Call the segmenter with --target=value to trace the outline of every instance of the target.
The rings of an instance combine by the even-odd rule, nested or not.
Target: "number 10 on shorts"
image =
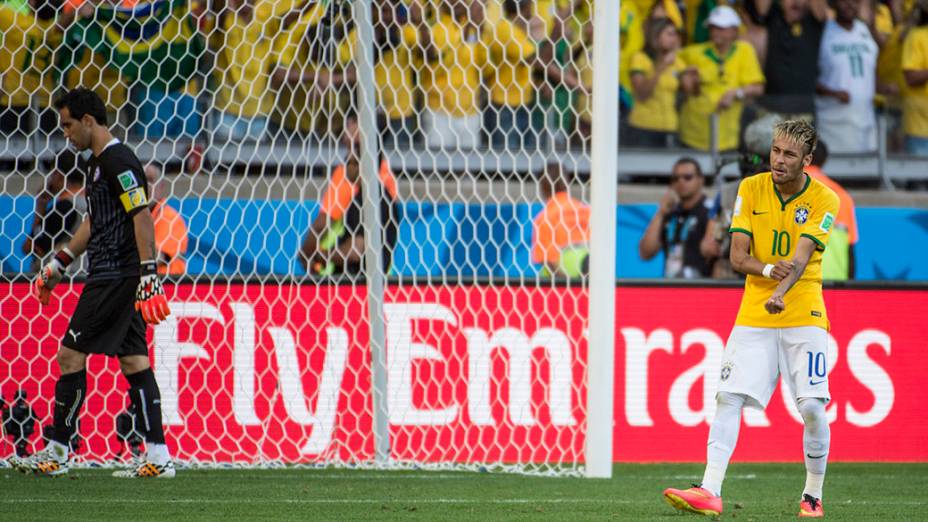
[[[825,352],[814,352],[807,352],[808,362],[807,366],[808,368],[808,376],[810,379],[810,384],[813,385],[818,384],[823,381],[816,382],[811,379],[816,378],[823,379],[827,373],[827,364]]]

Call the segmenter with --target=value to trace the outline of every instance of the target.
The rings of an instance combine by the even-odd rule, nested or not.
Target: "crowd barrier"
[[[407,202],[402,205],[402,216],[391,274],[401,276],[484,277],[535,277],[540,267],[531,263],[532,218],[541,208],[540,203],[486,204]],[[187,274],[233,276],[270,275],[283,276],[304,274],[295,257],[304,234],[319,208],[315,201],[246,200],[188,198],[169,201],[185,219],[189,232]],[[928,222],[928,211],[908,208],[857,208],[860,241],[856,248],[858,280],[928,280]],[[662,276],[663,254],[645,263],[638,257],[638,241],[656,209],[654,204],[618,205],[616,233],[617,249],[616,276],[622,278],[655,278]],[[0,256],[4,273],[27,271],[30,262],[20,248],[33,219],[34,199],[27,196],[0,196]]]

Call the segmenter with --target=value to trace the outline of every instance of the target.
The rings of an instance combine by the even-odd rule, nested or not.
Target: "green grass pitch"
[[[273,470],[179,470],[177,479],[160,481],[128,481],[111,478],[107,470],[73,470],[66,478],[52,479],[25,476],[8,469],[0,469],[0,520],[180,520],[507,520],[695,520],[701,517],[678,513],[663,501],[661,494],[664,487],[685,487],[701,478],[702,465],[616,465],[613,480],[592,480],[572,478],[540,478],[515,475],[461,472],[279,469]],[[824,505],[828,520],[923,520],[928,518],[928,501],[921,495],[928,486],[928,464],[838,464],[829,464]],[[794,519],[805,474],[802,464],[732,464],[725,487],[725,519],[749,521]]]

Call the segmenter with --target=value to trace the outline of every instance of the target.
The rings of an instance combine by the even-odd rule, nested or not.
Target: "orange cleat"
[[[694,487],[684,490],[669,488],[665,490],[663,494],[666,501],[672,506],[678,510],[710,516],[719,516],[723,510],[723,505],[722,498],[703,488],[694,485]]]
[[[804,493],[800,506],[800,511],[797,517],[804,518],[820,518],[824,517],[823,507],[820,499],[812,497],[813,496]]]

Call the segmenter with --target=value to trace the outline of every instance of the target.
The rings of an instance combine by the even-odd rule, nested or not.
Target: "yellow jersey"
[[[662,72],[650,96],[646,99],[634,98],[634,103],[629,118],[629,124],[635,128],[674,133],[678,131],[678,116],[676,104],[679,87],[679,74],[685,69],[685,65],[680,57],[676,56],[674,64]],[[632,58],[630,66],[632,75],[639,73],[649,77],[654,74],[655,68],[653,61],[645,52],[639,52]]]
[[[751,255],[763,263],[770,264],[793,258],[797,244],[802,237],[812,240],[817,246],[800,278],[784,296],[785,310],[773,316],[763,307],[778,285],[778,281],[758,275],[748,275],[742,300],[735,324],[742,326],[778,328],[806,326],[818,326],[827,330],[829,326],[822,293],[822,256],[839,211],[839,198],[829,187],[805,174],[805,186],[796,194],[784,200],[774,185],[771,173],[765,172],[745,179],[741,182],[734,208],[730,232],[746,234],[751,237]]]
[[[700,91],[698,95],[688,97],[682,107],[680,117],[680,139],[686,146],[701,150],[710,150],[711,115],[716,112],[719,101],[726,91],[766,82],[753,47],[748,42],[736,41],[725,56],[719,56],[711,42],[687,46],[680,54],[686,65],[697,67],[700,79]],[[737,149],[740,130],[740,121],[744,102],[736,100],[731,106],[719,112],[719,126],[718,134],[719,151]]]
[[[928,83],[917,87],[906,87],[903,102],[903,126],[906,134],[924,138],[928,136]],[[902,52],[902,61],[901,66],[902,70],[919,70],[928,69],[928,27],[922,26],[911,29],[904,42]]]
[[[344,107],[349,89],[331,86],[321,93],[314,89],[310,81],[288,86],[286,82],[280,86],[275,109],[271,117],[289,130],[293,130],[308,134],[313,133],[323,136],[335,129],[340,128],[339,118],[344,112]],[[305,75],[318,71],[332,72],[334,63],[317,63],[312,56],[312,46],[323,46],[329,43],[318,37],[312,39],[306,34],[322,21],[326,14],[327,5],[319,2],[306,11],[297,22],[277,37],[274,48],[275,66],[288,70],[295,68]]]
[[[536,51],[536,46],[525,31],[508,19],[501,19],[491,26],[491,30],[483,32],[482,39],[488,50],[488,58],[484,73],[490,101],[496,105],[514,107],[526,105],[534,100],[534,91],[532,79],[532,65]]]
[[[54,89],[52,53],[62,40],[61,31],[50,21],[41,21],[31,14],[21,14],[8,5],[0,5],[0,71],[2,82],[2,91],[0,91],[0,102],[5,106],[30,106],[30,97],[35,96],[39,107],[47,107],[50,103],[51,94]]]
[[[438,55],[437,60],[428,62],[424,66],[420,77],[424,86],[428,108],[433,111],[447,114],[455,117],[472,116],[480,113],[481,105],[481,73],[487,61],[486,45],[480,41],[480,36],[465,24],[447,15],[443,15],[432,27],[432,43]]]
[[[249,20],[234,14],[226,15],[222,21],[222,30],[214,33],[215,39],[212,43],[217,52],[215,76],[219,81],[216,92],[216,109],[243,117],[267,116],[273,111],[275,98],[270,86],[270,77],[274,59],[274,40],[279,34],[281,17],[273,13],[273,6],[267,1],[262,1],[255,10],[253,18]]]
[[[415,114],[415,97],[416,91],[413,80],[416,51],[419,45],[419,33],[412,24],[403,24],[398,29],[398,41],[394,47],[383,50],[374,67],[375,81],[380,108],[389,119],[407,118]],[[355,28],[339,46],[339,63],[345,68],[351,65],[358,39]]]

